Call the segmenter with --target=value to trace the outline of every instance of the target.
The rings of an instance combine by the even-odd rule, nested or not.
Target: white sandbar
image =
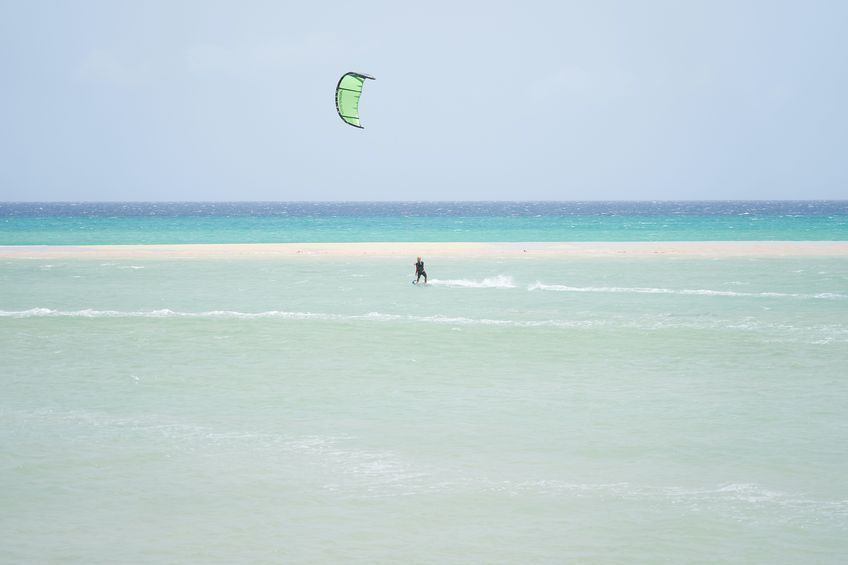
[[[466,258],[485,257],[537,257],[558,258],[604,256],[654,256],[661,255],[715,257],[831,256],[848,257],[848,241],[705,241],[701,242],[536,242],[514,243],[436,242],[415,243],[411,242],[311,243],[139,245],[49,246],[0,246],[0,259],[236,259],[241,258],[248,259],[314,256],[323,257],[414,257],[418,255],[431,258],[446,257]]]

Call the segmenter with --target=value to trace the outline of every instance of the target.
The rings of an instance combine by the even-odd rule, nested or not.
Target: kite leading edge
[[[348,72],[341,77],[337,85],[335,97],[337,111],[341,119],[350,125],[361,129],[365,129],[361,124],[359,114],[359,101],[362,91],[363,85],[366,79],[375,80],[374,77],[365,74],[353,72]]]

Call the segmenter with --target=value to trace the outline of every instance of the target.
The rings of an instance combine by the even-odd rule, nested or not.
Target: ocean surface
[[[657,202],[505,202],[301,203],[0,203],[0,245],[39,245],[324,242],[403,241],[679,241],[734,240],[848,240],[848,201]]]
[[[277,563],[846,563],[848,554],[848,260],[836,257],[706,258],[674,256],[472,259],[425,259],[431,284],[411,285],[414,244],[408,260],[306,256],[279,259],[109,260],[0,259],[0,563],[272,562]],[[86,231],[47,228],[47,217],[65,226],[109,223],[204,222],[203,217],[146,220],[136,216],[8,216],[4,219],[39,226],[34,241],[72,243]],[[788,239],[776,226],[784,221],[814,240],[844,235],[844,217],[831,215],[764,220],[778,239]],[[200,240],[214,229],[144,234],[145,241],[171,241],[175,233]],[[129,238],[133,230],[92,228],[90,238]],[[472,216],[411,216],[424,224]],[[3,241],[27,239],[7,225]]]

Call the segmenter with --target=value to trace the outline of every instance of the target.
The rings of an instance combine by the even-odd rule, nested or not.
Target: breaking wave
[[[848,295],[836,293],[820,293],[812,294],[769,292],[742,292],[722,290],[696,289],[678,289],[643,287],[578,287],[563,285],[554,285],[537,282],[527,288],[531,291],[538,290],[564,292],[583,293],[613,293],[636,294],[662,294],[708,296],[749,297],[778,298],[821,299],[828,299],[835,300],[848,298]]]

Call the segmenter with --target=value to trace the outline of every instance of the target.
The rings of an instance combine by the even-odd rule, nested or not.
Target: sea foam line
[[[44,308],[33,308],[21,311],[0,311],[0,318],[139,318],[162,319],[174,318],[179,319],[273,319],[334,321],[417,322],[458,325],[484,325],[518,327],[540,327],[544,326],[567,327],[584,327],[598,325],[605,325],[605,321],[579,320],[546,320],[532,321],[506,320],[435,315],[429,316],[392,314],[376,312],[370,312],[366,314],[342,314],[284,311],[243,312],[226,310],[191,312],[183,312],[166,309],[143,311],[127,311],[87,309],[71,311],[67,311]]]
[[[127,311],[87,309],[67,311],[39,307],[21,311],[0,311],[0,317],[21,318],[56,317],[81,318],[189,318],[212,319],[244,319],[267,318],[306,319],[332,319],[337,316],[329,314],[318,314],[306,312],[267,311],[254,313],[222,310],[194,312],[183,312],[166,309],[143,311]]]
[[[648,325],[639,322],[602,319],[586,320],[510,320],[438,315],[408,315],[373,312],[362,314],[343,314],[285,311],[246,312],[223,310],[192,312],[184,312],[165,309],[142,311],[127,311],[86,309],[73,311],[56,310],[47,308],[34,308],[21,311],[0,311],[0,318],[62,318],[107,319],[135,318],[152,319],[250,320],[271,319],[306,321],[326,321],[349,322],[354,321],[427,323],[457,326],[495,326],[515,328],[572,328],[619,327],[636,327],[644,329],[657,329],[665,323],[661,321]]]
[[[129,319],[261,320],[268,319],[295,321],[368,322],[420,323],[452,326],[518,328],[539,328],[581,330],[597,329],[655,331],[674,329],[686,329],[716,331],[739,331],[765,334],[781,340],[801,337],[803,342],[819,344],[848,342],[848,326],[841,324],[831,324],[804,326],[766,322],[749,317],[737,319],[719,319],[699,317],[684,318],[664,316],[641,316],[634,318],[611,317],[584,319],[510,320],[438,315],[409,315],[374,312],[363,314],[343,314],[283,311],[244,312],[224,310],[193,312],[183,312],[166,309],[139,311],[98,310],[90,309],[66,311],[45,308],[33,308],[21,311],[0,311],[0,318],[24,319],[28,318]]]
[[[463,288],[516,288],[512,277],[504,275],[499,275],[494,277],[485,278],[481,280],[461,279],[449,279],[445,280],[439,279],[429,279],[428,284],[440,286]]]
[[[757,293],[702,289],[678,289],[643,287],[576,287],[564,285],[554,285],[537,282],[527,287],[529,291],[537,290],[580,293],[614,293],[637,294],[662,294],[685,295],[712,296],[779,298],[822,299],[836,300],[848,298],[848,295],[836,293],[825,293],[809,294],[795,293],[763,292]]]

